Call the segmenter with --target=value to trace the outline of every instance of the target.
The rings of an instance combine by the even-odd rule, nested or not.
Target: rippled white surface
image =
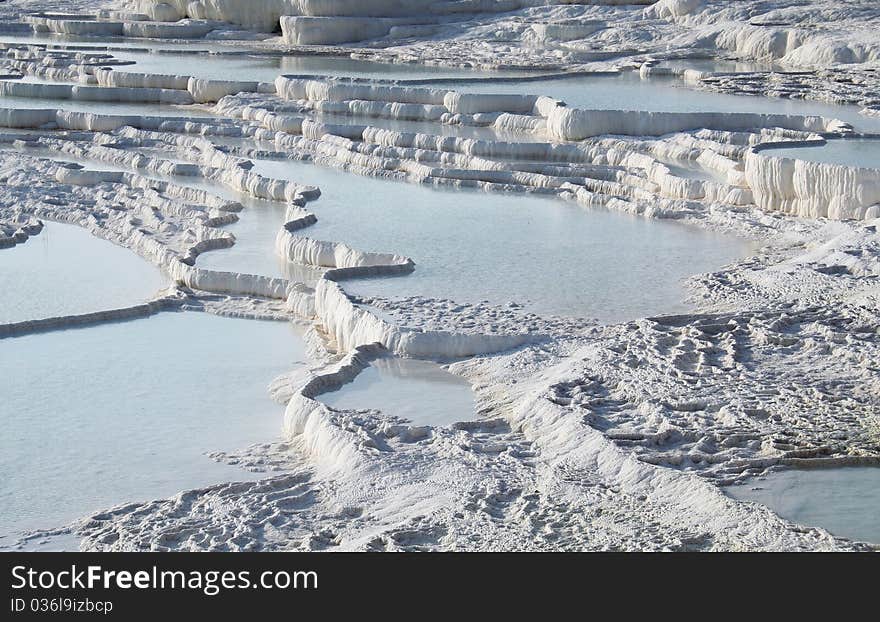
[[[428,295],[466,302],[525,303],[529,310],[544,313],[596,317],[604,321],[620,321],[659,313],[685,311],[683,277],[715,269],[749,252],[749,245],[741,240],[674,223],[646,219],[600,209],[585,209],[558,199],[460,190],[450,191],[356,175],[307,163],[256,161],[258,173],[321,186],[322,197],[309,205],[319,222],[304,233],[314,239],[342,241],[360,250],[397,252],[412,257],[416,264],[415,272],[406,276],[346,281],[345,289],[354,294],[386,296]]]
[[[473,419],[475,415],[474,397],[470,386],[464,379],[445,370],[438,364],[426,361],[392,358],[376,359],[351,382],[336,391],[320,395],[318,399],[329,406],[339,409],[372,409],[408,420],[417,425],[442,426]]]
[[[773,473],[750,484],[729,487],[724,490],[738,500],[762,503],[784,518],[809,526],[821,527],[838,536],[880,544],[880,468],[864,467],[846,467],[840,468],[805,470],[792,470]]]
[[[270,441],[279,437],[283,408],[270,400],[266,387],[275,377],[305,362],[304,343],[292,324],[223,318],[201,313],[164,313],[146,319],[0,340],[0,376],[3,380],[4,399],[0,413],[0,536],[27,529],[53,527],[119,503],[170,496],[181,490],[252,477],[242,470],[213,462],[204,452],[241,449],[252,443]]]
[[[167,280],[158,269],[131,251],[96,237],[78,226],[46,222],[43,231],[22,244],[0,251],[0,324],[65,315],[80,314],[131,306],[148,301],[162,288],[167,285]]]

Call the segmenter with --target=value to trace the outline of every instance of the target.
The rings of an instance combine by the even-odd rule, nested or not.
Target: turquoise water
[[[375,409],[385,414],[403,418],[417,425],[440,426],[473,419],[475,415],[475,403],[471,387],[464,379],[449,372],[436,363],[410,359],[401,359],[388,357],[375,360],[350,383],[335,391],[321,395],[316,399],[336,409]]]
[[[136,305],[147,301],[168,284],[167,278],[156,268],[131,251],[96,237],[78,226],[47,222],[42,232],[24,243],[0,251],[0,324],[59,316],[80,314]]]
[[[750,484],[729,487],[724,490],[736,499],[762,503],[784,518],[806,525],[823,528],[838,536],[880,544],[880,469],[873,467],[845,467],[839,468],[781,471],[758,479]]]
[[[0,340],[0,368],[4,397],[0,421],[0,537],[24,530],[55,527],[77,518],[120,503],[170,496],[181,490],[251,477],[242,470],[213,462],[204,452],[241,449],[252,443],[272,441],[279,436],[283,408],[270,400],[266,387],[277,376],[305,363],[304,343],[292,324],[223,318],[201,313],[164,313],[146,319]]]

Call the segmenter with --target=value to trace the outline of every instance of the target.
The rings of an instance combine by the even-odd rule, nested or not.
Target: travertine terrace
[[[134,252],[163,271],[171,285],[150,301],[130,307],[0,325],[0,353],[6,338],[182,311],[297,322],[305,326],[311,360],[306,368],[265,382],[283,408],[282,441],[212,456],[266,475],[260,479],[189,491],[161,500],[118,499],[124,504],[54,530],[20,534],[19,547],[60,534],[76,534],[85,550],[865,550],[872,546],[834,536],[817,526],[796,525],[759,504],[734,501],[723,489],[778,469],[877,464],[880,397],[880,170],[775,157],[773,147],[872,137],[879,124],[880,10],[876,2],[664,0],[655,2],[311,0],[9,1],[0,5],[0,140],[0,257],[39,240],[43,222],[71,223]],[[393,275],[405,280],[421,263],[391,247],[379,252],[309,235],[320,218],[321,190],[307,178],[276,179],[257,172],[260,160],[303,161],[356,175],[447,190],[550,196],[574,209],[615,211],[646,219],[662,219],[750,240],[750,256],[687,281],[691,312],[603,324],[583,317],[543,317],[520,305],[436,299],[416,290],[409,297],[356,298],[345,287],[358,279]],[[391,355],[439,361],[473,385],[478,407],[476,418],[447,427],[419,427],[375,411],[330,409],[318,398],[354,378],[377,357]],[[212,58],[311,56],[474,70],[471,78],[383,78],[281,73],[274,80],[202,78],[180,61],[159,74],[118,57],[131,47],[162,53],[210,50]],[[779,112],[648,110],[637,100],[615,108],[580,108],[541,91],[541,79],[578,80],[606,74],[674,84],[685,93],[742,93],[778,100]],[[302,279],[203,268],[198,256],[234,247],[237,238],[224,229],[247,215],[246,198],[286,205],[271,252],[313,275]],[[782,103],[825,104],[823,115],[791,112]],[[730,72],[709,64],[752,63],[757,69]],[[519,79],[530,86],[516,94],[498,86]],[[510,68],[533,73],[524,79],[502,75]],[[585,257],[559,256],[576,265]]]

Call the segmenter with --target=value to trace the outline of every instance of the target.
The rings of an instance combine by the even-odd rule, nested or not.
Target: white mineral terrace
[[[880,8],[863,3],[678,0],[573,3],[561,0],[146,0],[77,2],[77,14],[57,0],[0,2],[0,424],[0,549],[122,550],[871,550],[877,547],[880,380]]]

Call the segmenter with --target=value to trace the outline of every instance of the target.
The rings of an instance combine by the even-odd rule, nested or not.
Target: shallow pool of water
[[[274,253],[275,237],[285,222],[286,203],[258,199],[231,189],[221,184],[194,177],[167,175],[142,171],[137,172],[143,176],[153,179],[173,182],[182,186],[204,190],[226,199],[240,202],[245,208],[238,213],[238,221],[220,228],[235,236],[235,246],[208,251],[198,256],[197,263],[199,268],[285,278],[311,285],[323,274],[324,269],[288,262]],[[57,154],[46,149],[30,148],[23,152],[30,156],[49,159],[61,163],[78,163],[88,170],[127,171],[132,169],[95,160],[84,160],[65,154]],[[186,162],[186,160],[156,150],[138,149],[140,153],[150,153],[174,161]]]
[[[9,81],[22,83],[43,84],[81,84],[70,80],[56,80],[34,75],[24,75],[20,78],[16,79],[10,79]]]
[[[326,123],[348,125],[365,125],[403,132],[422,133],[437,136],[453,136],[464,139],[472,139],[496,141],[529,142],[547,142],[547,137],[541,134],[535,134],[497,130],[491,127],[485,127],[461,125],[452,125],[418,121],[388,119],[376,117],[354,116],[335,114],[316,114],[310,113],[310,116],[321,122]]]
[[[579,76],[561,79],[499,82],[489,84],[469,83],[453,88],[466,91],[505,93],[522,93],[551,96],[562,100],[572,107],[588,109],[609,109],[675,112],[737,112],[827,116],[845,121],[862,131],[880,131],[880,118],[871,118],[860,114],[860,108],[855,106],[842,106],[806,100],[727,94],[698,90],[688,87],[675,77],[640,78],[637,72],[624,72],[619,75]]]
[[[136,66],[129,66],[129,70],[155,73],[193,75],[201,78],[252,81],[272,81],[280,74],[297,74],[364,77],[390,79],[425,78],[449,78],[483,76],[516,76],[535,75],[541,72],[529,70],[487,70],[462,67],[449,67],[415,64],[379,62],[342,56],[286,54],[270,47],[218,41],[196,40],[185,41],[138,39],[128,39],[117,37],[87,37],[41,34],[0,34],[0,44],[40,44],[75,52],[109,53],[119,60],[136,62]]]
[[[815,162],[846,165],[855,167],[876,168],[880,169],[880,140],[872,139],[838,139],[836,140],[828,140],[825,145],[817,146],[767,149],[764,153],[770,156],[792,158]]]
[[[443,426],[462,421],[472,420],[475,415],[475,401],[470,385],[464,379],[449,372],[436,363],[425,361],[387,357],[375,360],[350,383],[337,390],[317,397],[320,401],[336,409],[372,409],[405,419],[417,425]]]
[[[213,117],[212,113],[208,110],[197,106],[181,106],[152,103],[135,103],[80,101],[79,100],[0,96],[0,108],[21,109],[56,109],[112,115],[131,115],[154,116],[187,117]]]
[[[152,179],[168,181],[187,187],[204,190],[225,199],[240,202],[245,208],[237,213],[239,221],[220,227],[235,236],[235,244],[231,247],[212,250],[199,255],[196,260],[198,268],[284,278],[313,285],[324,272],[323,268],[302,265],[287,261],[275,253],[275,238],[285,222],[287,204],[283,202],[259,199],[232,189],[220,183],[194,177],[167,175],[142,172],[141,174]],[[86,164],[86,168],[105,168],[109,170],[119,170],[116,166],[90,162]],[[241,144],[241,139],[235,139],[232,143]]]
[[[696,162],[680,161],[662,157],[652,156],[667,167],[672,175],[686,179],[694,179],[704,181],[710,181],[726,183],[726,179],[722,174],[702,169]]]
[[[764,72],[773,70],[778,68],[776,64],[744,60],[693,59],[676,59],[662,61],[658,66],[680,69],[691,69],[699,71],[704,71],[716,73],[739,73]]]
[[[389,79],[426,78],[447,78],[502,75],[507,76],[529,75],[535,72],[520,72],[480,71],[464,68],[436,67],[412,64],[382,63],[345,57],[320,56],[260,55],[256,52],[252,54],[176,54],[172,52],[115,51],[111,52],[116,59],[136,62],[128,70],[155,73],[170,73],[192,75],[200,78],[272,82],[281,74],[340,76]],[[194,46],[199,47],[198,41]]]
[[[417,265],[414,273],[404,276],[346,281],[347,292],[370,296],[399,296],[420,295],[447,298],[463,302],[524,303],[531,312],[596,317],[604,321],[626,320],[659,313],[687,311],[681,280],[687,276],[715,269],[749,252],[750,245],[741,240],[674,223],[646,219],[600,209],[585,209],[556,198],[443,189],[365,177],[302,162],[255,160],[255,170],[270,177],[286,178],[321,187],[322,197],[308,206],[318,216],[318,223],[302,233],[315,239],[341,241],[361,250],[397,252],[411,257]]]
[[[293,263],[285,260],[274,252],[276,236],[285,222],[286,204],[283,203],[250,198],[238,193],[205,184],[204,188],[219,195],[241,202],[245,208],[238,213],[239,221],[222,228],[236,237],[235,244],[229,248],[214,250],[200,255],[197,259],[197,265],[202,268],[284,278],[313,285],[325,270]]]
[[[266,387],[275,377],[304,363],[306,355],[297,329],[288,323],[223,318],[201,313],[164,313],[146,319],[0,340],[0,376],[3,380],[4,401],[0,414],[0,535],[28,529],[53,527],[119,503],[171,496],[181,490],[252,477],[242,470],[213,462],[204,452],[240,449],[252,443],[271,441],[279,436],[283,408],[270,400]]]
[[[43,231],[21,244],[0,251],[0,324],[59,316],[80,314],[136,305],[148,301],[166,284],[167,280],[158,269],[130,251],[94,236],[77,226],[46,222]]]
[[[178,51],[179,50],[199,50],[220,52],[232,49],[246,51],[254,47],[241,43],[233,44],[228,42],[200,39],[153,39],[98,35],[93,36],[24,32],[18,33],[0,33],[0,44],[21,45],[45,45],[50,48],[73,49],[80,51],[98,51],[115,48],[130,48],[146,50],[155,49]]]
[[[410,80],[442,80],[447,87],[463,91],[549,95],[563,100],[570,106],[581,108],[693,112],[742,112],[817,115],[838,118],[852,124],[857,130],[880,132],[880,119],[862,116],[858,106],[842,106],[807,100],[724,94],[690,88],[675,77],[640,78],[637,71],[627,71],[617,75],[602,75],[526,80],[516,80],[517,77],[539,76],[540,72],[520,71],[499,71],[436,67],[408,64],[381,63],[347,57],[276,55],[260,55],[259,50],[217,42],[139,42],[107,43],[116,58],[137,63],[119,69],[157,73],[174,73],[219,79],[272,81],[280,74],[303,74]],[[663,63],[667,66],[718,71],[756,70],[760,65],[708,60],[682,60]],[[45,42],[64,42],[65,37],[43,36],[0,35],[0,43]],[[70,109],[94,111],[92,102],[70,102]],[[169,114],[173,107],[152,105],[150,114]],[[112,105],[123,114],[131,104],[98,104],[105,106]],[[184,54],[178,52],[195,48],[206,51],[202,54]],[[1,98],[0,106],[9,105],[2,102],[15,98]],[[77,38],[65,38],[69,43]]]
[[[880,544],[880,468],[868,467],[845,467],[839,468],[804,470],[792,470],[773,473],[750,484],[729,487],[725,489],[731,496],[739,500],[762,503],[784,518],[809,526],[821,527],[838,536]]]
[[[283,72],[300,73],[322,73],[330,75],[349,75],[372,76],[381,74],[389,78],[428,74],[437,77],[472,76],[476,74],[484,74],[512,76],[523,75],[534,75],[540,71],[525,69],[503,69],[487,70],[475,68],[434,66],[409,63],[392,63],[353,58],[347,55],[333,56],[318,54],[291,53],[279,37],[258,43],[243,40],[173,39],[158,39],[71,35],[21,32],[17,33],[0,33],[0,44],[19,45],[44,45],[52,49],[102,53],[106,51],[113,53],[117,51],[138,54],[167,54],[181,56],[234,56],[264,59],[274,59]]]

